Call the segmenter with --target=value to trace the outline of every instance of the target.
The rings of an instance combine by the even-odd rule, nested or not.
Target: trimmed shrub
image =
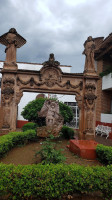
[[[41,164],[35,165],[30,165],[24,166],[18,165],[17,167],[11,164],[11,165],[0,164],[0,174],[2,174],[2,176],[0,176],[0,194],[1,196],[5,195],[9,195],[8,199],[23,200],[28,199],[47,199],[52,200],[56,198],[60,199],[63,195],[77,193],[85,195],[84,194],[84,193],[101,192],[105,198],[106,199],[110,200],[112,196],[112,166],[104,167],[88,167],[76,165],[75,164],[69,165],[61,164],[53,165],[55,164],[39,165]]]
[[[36,123],[30,122],[26,124],[22,127],[22,131],[24,132],[31,129],[36,130],[36,129],[38,126]]]
[[[74,130],[73,129],[66,126],[63,126],[61,130],[62,133],[65,139],[72,139],[74,136]]]
[[[105,146],[101,144],[98,144],[96,150],[97,158],[101,163],[105,165],[109,165],[112,164],[112,147],[108,146]]]
[[[0,158],[4,156],[4,154],[6,154],[9,150],[18,145],[24,144],[30,141],[34,141],[37,140],[37,135],[35,130],[29,130],[25,132],[11,132],[8,134],[1,137],[0,138]]]

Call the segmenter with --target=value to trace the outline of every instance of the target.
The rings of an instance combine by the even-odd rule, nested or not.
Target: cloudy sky
[[[55,59],[59,61],[63,65],[72,65],[72,72],[83,72],[85,55],[82,55],[83,48],[83,44],[87,37],[91,35],[94,37],[98,37],[102,36],[107,37],[112,31],[112,0],[0,0],[0,35],[4,34],[12,27],[16,28],[17,32],[24,37],[27,41],[27,43],[17,51],[17,61],[24,62],[32,62],[41,63],[47,60],[50,53],[55,53]],[[0,60],[5,60],[4,46],[0,44]]]

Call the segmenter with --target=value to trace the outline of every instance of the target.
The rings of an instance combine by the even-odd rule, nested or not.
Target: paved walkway
[[[95,137],[95,141],[99,143],[100,144],[102,144],[108,146],[112,146],[112,139],[106,139],[106,137],[104,136],[100,137],[102,136],[98,135]]]

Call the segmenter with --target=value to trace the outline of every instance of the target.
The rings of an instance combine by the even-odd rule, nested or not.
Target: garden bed
[[[6,164],[10,164],[11,163],[15,165],[22,164],[20,165],[34,164],[36,161],[34,156],[35,152],[40,150],[42,145],[42,142],[45,140],[43,139],[38,140],[40,141],[30,143],[26,145],[20,147],[16,147],[14,148],[10,151],[7,154],[4,158],[0,159],[0,161]],[[102,165],[97,161],[95,159],[95,161],[83,159],[79,157],[73,153],[68,150],[67,146],[69,143],[69,141],[65,139],[61,138],[56,141],[57,145],[57,149],[63,149],[62,153],[65,155],[66,159],[65,163],[70,164],[75,163],[80,165],[84,165],[87,166],[87,165],[91,166]],[[38,158],[37,163],[40,163],[41,161],[39,157]]]
[[[34,157],[35,152],[39,151],[43,145],[45,140],[37,138],[34,130],[30,130],[23,133],[11,133],[1,139],[1,148],[0,150],[1,156],[5,154],[5,158],[1,158],[0,169],[0,187],[0,196],[6,194],[10,195],[16,199],[34,199],[35,195],[39,199],[44,200],[44,198],[57,200],[57,197],[61,197],[61,200],[69,199],[82,200],[94,199],[99,200],[103,200],[102,193],[104,197],[110,200],[111,198],[112,190],[111,188],[112,166],[104,166],[97,161],[86,160],[78,157],[69,151],[67,147],[69,140],[58,138],[54,140],[57,150],[62,148],[66,158],[65,164],[49,165],[40,165],[41,160],[39,156],[36,161]],[[111,147],[107,148],[99,145],[98,150],[98,154],[107,155],[107,152],[111,157]],[[108,157],[106,162],[111,164],[111,159]],[[12,163],[15,165],[7,165],[1,163],[9,164]],[[21,144],[24,146],[16,147]],[[37,163],[36,166],[32,164]]]

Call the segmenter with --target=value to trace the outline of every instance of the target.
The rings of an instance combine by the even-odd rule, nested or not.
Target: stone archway
[[[93,65],[90,69],[90,64],[87,57],[86,60],[86,65],[84,73],[74,74],[76,73],[63,73],[60,68],[60,63],[57,61],[55,61],[54,54],[50,54],[49,60],[43,63],[43,67],[40,71],[22,70],[18,70],[17,64],[12,60],[8,58],[10,52],[9,49],[6,52],[7,62],[5,60],[3,68],[1,72],[2,74],[1,97],[1,105],[4,113],[3,118],[3,122],[2,129],[6,129],[8,130],[15,131],[16,127],[17,106],[22,96],[24,91],[30,92],[42,92],[64,94],[69,94],[76,95],[76,99],[80,112],[79,128],[80,130],[80,139],[92,139],[95,134],[95,120],[96,122],[95,113],[95,104],[97,84],[98,77],[96,74]],[[20,39],[16,33],[12,31],[10,34],[12,34],[12,42],[9,46],[5,43],[8,49],[13,44],[14,47],[13,36],[14,38],[14,42],[17,37],[18,44]],[[8,40],[6,37],[9,33],[9,32],[0,37],[0,41],[3,45],[3,37]],[[22,38],[22,45],[26,41]],[[91,42],[91,40],[86,42],[86,47],[88,42]],[[92,59],[89,60],[93,63]],[[86,48],[86,54],[88,56]],[[15,47],[13,50],[15,51]],[[7,54],[9,50],[8,55]]]

